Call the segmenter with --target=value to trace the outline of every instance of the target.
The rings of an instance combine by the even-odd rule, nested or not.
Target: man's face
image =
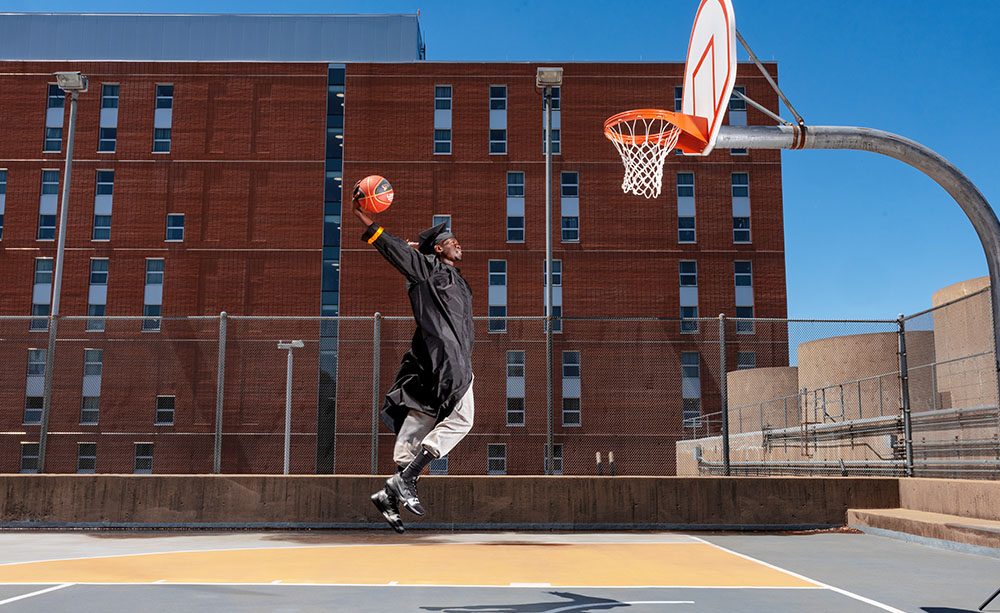
[[[462,261],[462,248],[459,242],[454,238],[448,238],[435,246],[435,250],[441,258],[452,261]]]

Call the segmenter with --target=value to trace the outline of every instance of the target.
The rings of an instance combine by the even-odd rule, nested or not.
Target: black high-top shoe
[[[398,533],[402,534],[405,530],[398,507],[397,498],[388,491],[388,488],[384,488],[371,495],[371,500],[390,526]]]
[[[419,474],[434,458],[433,454],[425,448],[401,472],[397,472],[386,481],[386,490],[397,498],[409,510],[420,517],[425,514],[418,497],[416,484]]]

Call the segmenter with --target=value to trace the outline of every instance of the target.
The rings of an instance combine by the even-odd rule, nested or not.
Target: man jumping
[[[383,422],[397,434],[393,453],[398,470],[386,480],[386,486],[371,496],[373,503],[398,533],[405,531],[398,509],[398,502],[417,515],[425,514],[417,495],[417,478],[431,460],[446,456],[471,430],[474,418],[473,379],[471,360],[474,338],[471,289],[455,265],[462,260],[462,247],[443,222],[422,232],[416,249],[405,241],[390,234],[368,217],[359,205],[357,185],[354,191],[354,214],[367,228],[361,238],[374,246],[385,259],[404,275],[415,321],[417,326],[410,348],[403,357],[393,384],[386,395],[381,413]]]

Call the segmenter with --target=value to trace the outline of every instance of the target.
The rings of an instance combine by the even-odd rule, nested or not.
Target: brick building
[[[544,109],[532,63],[441,63],[424,61],[416,16],[359,17],[14,15],[0,17],[0,34],[32,25],[88,25],[108,34],[136,28],[153,39],[148,49],[133,41],[100,49],[70,37],[53,50],[34,40],[0,42],[0,105],[5,117],[0,144],[0,315],[25,317],[0,322],[9,341],[0,347],[7,369],[0,391],[0,471],[31,470],[41,408],[39,362],[43,367],[68,105],[51,74],[77,69],[89,77],[90,91],[79,98],[60,315],[109,318],[60,322],[46,472],[211,472],[217,408],[223,413],[222,472],[280,472],[282,413],[257,410],[285,374],[271,338],[306,338],[306,348],[295,354],[292,472],[369,472],[374,454],[383,473],[391,467],[391,435],[383,426],[372,454],[372,321],[256,320],[239,317],[381,316],[380,389],[385,391],[412,333],[405,288],[399,275],[358,238],[362,229],[341,204],[351,185],[366,174],[380,173],[393,183],[397,201],[379,220],[391,233],[411,238],[438,219],[448,220],[466,250],[462,270],[473,291],[477,323],[476,371],[477,427],[450,458],[431,468],[458,474],[537,473],[544,470],[547,416],[543,322],[511,318],[544,315]],[[596,452],[614,452],[621,472],[669,475],[683,420],[720,407],[717,329],[695,317],[784,317],[786,312],[780,152],[718,150],[706,158],[673,154],[665,164],[662,195],[653,201],[621,193],[621,161],[600,130],[605,118],[624,109],[675,105],[682,79],[682,63],[568,63],[553,108],[554,315],[561,316],[554,341],[555,472],[591,472]],[[726,368],[788,365],[786,339],[746,324],[736,331],[760,341],[754,352],[727,347]],[[778,99],[752,66],[742,66],[736,87],[774,111]],[[217,405],[218,319],[223,310],[229,315],[224,396]],[[217,45],[170,35],[200,28],[241,44]],[[729,122],[768,123],[764,115],[733,102]],[[618,318],[649,318],[631,323],[579,318]]]

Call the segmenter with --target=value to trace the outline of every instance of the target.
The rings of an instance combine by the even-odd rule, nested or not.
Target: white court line
[[[308,548],[313,549],[332,549],[352,547],[394,547],[405,546],[409,547],[475,545],[487,544],[491,545],[529,546],[534,545],[543,546],[555,544],[562,545],[693,545],[702,543],[694,541],[660,542],[653,541],[643,542],[574,541],[554,539],[545,541],[529,542],[515,540],[509,541],[477,541],[438,543],[434,542],[418,543],[357,543],[302,545],[265,545],[254,547],[241,547],[201,549],[192,549],[104,554],[100,555],[36,559],[11,562],[0,562],[0,567],[49,562],[108,559],[143,556],[154,556],[174,554],[210,553],[234,551],[258,551],[287,550]],[[687,535],[682,535],[691,538],[698,538]]]
[[[707,544],[732,554],[782,572],[795,577],[815,584],[819,586],[882,609],[891,613],[905,613],[905,612],[885,604],[859,595],[854,593],[816,580],[749,556],[726,548],[697,537],[693,537]]]
[[[15,597],[10,598],[0,601],[0,606],[24,599],[72,586],[75,583],[66,583],[51,587]]]
[[[258,582],[170,582],[169,585],[192,586],[231,586],[235,587],[256,586],[289,587],[367,587],[371,588],[384,587],[430,588],[462,588],[483,589],[487,588],[510,589],[532,589],[532,586],[493,584],[408,584],[395,582],[385,583],[320,583],[310,582],[294,583],[285,581],[279,584]],[[828,586],[820,584],[812,586],[731,586],[681,585],[642,585],[638,586],[606,585],[572,585],[556,584],[548,587],[563,589],[620,589],[625,590],[648,589],[699,589],[722,590],[814,590],[835,589]],[[80,581],[66,585],[127,586],[159,584],[163,581],[151,582],[86,582]],[[50,585],[52,582],[26,582],[8,583],[0,582],[0,585]]]
[[[653,604],[695,604],[695,601],[630,601],[628,602],[613,603],[616,604],[632,605]],[[599,603],[586,603],[582,604],[576,604],[549,610],[543,613],[562,613],[567,611],[576,610],[584,608],[589,608],[597,604],[599,607]]]

